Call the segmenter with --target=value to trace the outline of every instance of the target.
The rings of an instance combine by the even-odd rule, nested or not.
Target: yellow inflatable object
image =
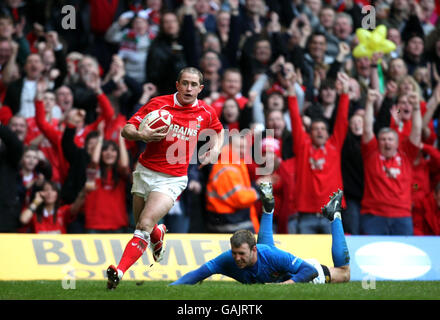
[[[371,31],[361,28],[356,29],[356,34],[359,40],[359,44],[355,47],[352,53],[355,58],[367,57],[371,58],[373,54],[377,52],[381,52],[385,54],[392,52],[396,49],[396,45],[391,41],[386,39],[387,33],[387,29],[385,25],[379,25],[375,30]]]

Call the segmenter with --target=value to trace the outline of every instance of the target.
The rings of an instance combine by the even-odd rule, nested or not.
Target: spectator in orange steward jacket
[[[252,231],[258,232],[259,226],[257,215],[254,205],[258,197],[257,191],[252,188],[250,179],[247,167],[245,163],[245,158],[248,149],[248,140],[246,136],[236,134],[229,137],[230,143],[224,146],[221,152],[218,162],[213,165],[207,184],[206,200],[207,222],[207,227],[209,232],[227,233],[232,233],[240,229],[246,229]]]

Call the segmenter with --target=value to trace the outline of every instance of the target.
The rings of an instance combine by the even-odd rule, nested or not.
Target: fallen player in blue
[[[253,234],[247,230],[240,230],[234,233],[230,240],[231,249],[204,264],[199,268],[186,274],[170,285],[195,284],[214,274],[221,274],[232,278],[244,284],[263,283],[277,283],[288,284],[309,282],[318,283],[338,283],[350,281],[349,254],[344,234],[341,217],[341,202],[343,193],[340,189],[330,197],[330,201],[322,208],[322,214],[331,221],[332,239],[332,256],[334,267],[329,267],[322,265],[316,260],[312,259],[304,260],[289,253],[275,247],[273,239],[272,226],[274,200],[271,183],[262,183],[259,187],[259,191],[263,205],[263,211],[257,243]]]

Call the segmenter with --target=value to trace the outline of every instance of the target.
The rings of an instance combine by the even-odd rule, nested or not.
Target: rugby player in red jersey
[[[211,142],[212,148],[200,156],[200,160],[203,165],[216,160],[223,143],[223,128],[213,108],[196,98],[203,88],[203,76],[197,68],[188,67],[181,70],[176,81],[177,93],[156,97],[152,99],[130,118],[121,133],[124,138],[135,141],[143,141],[147,143],[145,150],[141,155],[133,175],[133,184],[132,188],[134,217],[136,222],[136,229],[133,237],[126,246],[118,266],[111,265],[107,270],[108,281],[107,288],[115,289],[126,270],[138,260],[149,245],[152,251],[154,260],[158,263],[163,257],[163,241],[166,230],[165,224],[157,225],[161,218],[165,216],[172,207],[176,199],[186,187],[188,179],[187,174],[188,165],[195,149],[200,132],[206,129],[212,129]],[[168,111],[173,117],[172,123],[167,130],[165,126],[153,129],[146,125],[139,131],[139,125],[147,114],[156,109],[162,109]]]

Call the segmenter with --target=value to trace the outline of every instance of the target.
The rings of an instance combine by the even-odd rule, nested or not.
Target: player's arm
[[[223,147],[224,137],[224,129],[220,129],[222,130],[215,135],[213,137],[214,140],[212,148],[211,148],[206,152],[200,156],[200,159],[201,165],[198,167],[201,168],[206,165],[211,163],[212,164],[216,162],[221,151],[222,145]]]
[[[276,269],[284,271],[289,273],[293,275],[289,280],[282,282],[282,284],[288,284],[308,282],[312,280],[319,275],[317,271],[311,264],[297,257],[292,254],[279,249],[275,247],[271,248],[272,253],[271,256],[272,262]]]
[[[167,126],[163,126],[155,129],[152,129],[147,125],[144,126],[143,130],[138,130],[135,125],[129,123],[124,126],[121,132],[122,137],[128,140],[137,141],[143,141],[147,143],[154,141],[159,141],[165,138],[172,126],[169,126],[167,131],[161,132]]]
[[[170,284],[171,285],[191,284],[195,284],[205,279],[214,274],[225,274],[225,269],[226,271],[228,265],[234,264],[232,257],[230,249],[229,251],[224,252],[215,258],[207,262],[197,269],[190,272],[186,274],[182,277],[176,281]]]
[[[197,283],[207,278],[213,274],[208,267],[207,268],[206,264],[203,265],[197,269],[189,272],[174,282],[169,285],[179,285],[188,284],[192,285]]]
[[[304,261],[302,261],[302,262],[297,270],[297,273],[293,275],[294,276],[290,279],[281,283],[282,284],[286,284],[303,283],[312,281],[314,278],[318,276],[318,273],[316,269],[310,264]]]

